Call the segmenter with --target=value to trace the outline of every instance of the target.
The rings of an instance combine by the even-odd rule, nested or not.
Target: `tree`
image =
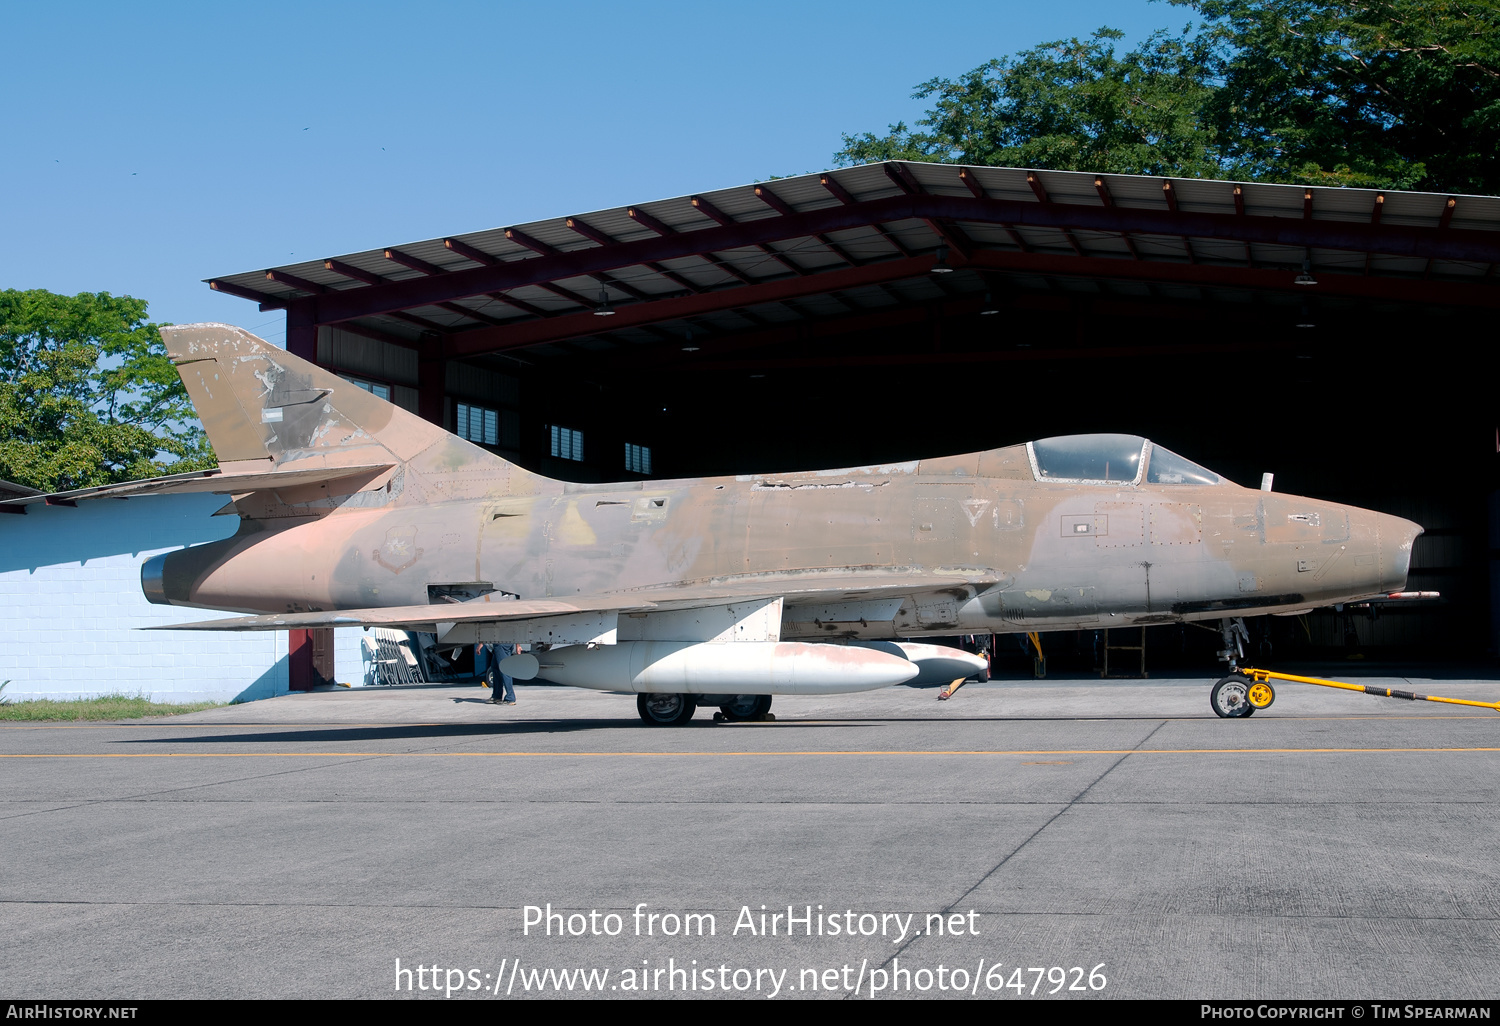
[[[938,97],[936,105],[918,124],[928,131],[911,132],[903,123],[890,126],[887,136],[843,136],[844,146],[834,157],[841,164],[900,159],[1127,173],[1212,174],[1216,168],[1213,135],[1200,116],[1210,90],[1208,62],[1213,55],[1204,41],[1187,33],[1175,38],[1161,31],[1123,57],[1116,56],[1115,45],[1123,33],[1104,27],[1087,40],[1074,39],[1050,43],[981,65],[954,81],[937,77],[917,87],[914,98]]]
[[[1170,0],[1203,16],[1204,21],[1174,37],[1161,30],[1121,58],[1114,53],[1120,32],[1102,28],[1089,39],[1054,42],[989,62],[953,80],[936,77],[918,87],[915,98],[937,98],[914,132],[897,123],[884,135],[846,136],[834,159],[843,165],[889,158],[1158,175],[1207,176],[1304,183],[1487,193],[1500,192],[1500,3],[1482,0]]]
[[[1500,192],[1500,6],[1489,0],[1385,0],[1381,2],[1328,2],[1324,0],[1172,0],[1192,7],[1207,18],[1203,31],[1215,47],[1214,71],[1219,83],[1204,110],[1219,135],[1224,164],[1238,176],[1267,180],[1482,193]]]
[[[70,298],[41,290],[0,290],[0,478],[48,491],[90,486],[215,466],[214,456],[155,324],[145,322],[147,302],[130,297],[83,293]]]

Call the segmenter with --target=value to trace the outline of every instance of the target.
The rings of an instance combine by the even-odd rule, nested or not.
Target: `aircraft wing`
[[[987,567],[835,567],[823,569],[739,575],[732,577],[670,583],[658,587],[632,590],[629,595],[648,600],[662,608],[681,608],[745,600],[783,598],[788,605],[833,601],[845,602],[904,595],[978,593],[1013,580],[1013,575]]]
[[[482,599],[461,603],[448,603],[246,616],[145,628],[153,630],[255,631],[364,626],[392,627],[432,631],[444,625],[528,620],[582,613],[643,611],[654,607],[653,603],[637,601],[624,603],[615,598],[597,599],[549,599],[486,601]]]
[[[274,471],[226,473],[220,468],[65,491],[22,496],[0,501],[0,507],[23,507],[28,504],[73,505],[78,501],[101,498],[127,498],[152,494],[197,493],[241,494],[261,490],[313,484],[329,483],[329,495],[360,491],[394,466],[391,462],[336,466],[320,464],[300,470],[293,463]]]

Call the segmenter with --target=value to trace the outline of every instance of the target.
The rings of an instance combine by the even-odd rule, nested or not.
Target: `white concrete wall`
[[[2,695],[8,698],[71,698],[120,693],[145,695],[157,701],[251,701],[288,691],[286,632],[176,632],[140,630],[149,626],[198,621],[232,614],[148,603],[140,588],[140,567],[145,560],[162,552],[231,536],[238,527],[238,516],[212,516],[228,499],[215,495],[177,495],[84,501],[75,508],[31,505],[26,515],[0,515],[0,681],[11,680]],[[335,633],[335,671],[337,680],[358,686],[364,681],[358,628]]]

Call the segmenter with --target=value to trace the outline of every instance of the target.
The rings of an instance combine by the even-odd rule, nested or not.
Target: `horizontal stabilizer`
[[[247,616],[145,628],[154,630],[257,631],[363,626],[391,627],[440,632],[444,625],[527,620],[587,612],[613,611],[626,612],[653,608],[651,603],[634,602],[624,606],[617,600],[512,599],[491,601],[483,598],[467,602]]]
[[[331,467],[321,464],[314,468],[298,469],[293,464],[282,470],[227,474],[218,468],[101,486],[25,496],[0,501],[2,506],[22,506],[30,504],[68,505],[85,500],[104,498],[127,498],[161,494],[204,493],[235,494],[305,485],[328,484],[328,496],[350,494],[375,485],[380,477],[395,465],[388,462]]]

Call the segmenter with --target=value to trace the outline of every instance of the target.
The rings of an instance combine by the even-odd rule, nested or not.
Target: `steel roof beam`
[[[739,223],[702,196],[693,195],[689,200],[693,207],[722,226],[732,226]],[[779,263],[792,273],[799,275],[807,275],[811,272],[789,260],[782,254],[764,245],[757,245],[757,249]]]
[[[362,282],[367,285],[382,285],[387,283],[391,280],[380,275],[342,262],[336,259],[330,258],[323,261],[325,268],[346,277]]]
[[[860,206],[859,202],[829,173],[825,173],[820,176],[820,183],[846,207]],[[911,258],[914,254],[882,224],[877,222],[871,222],[871,226],[904,257]]]
[[[570,229],[604,247],[619,245],[617,240],[577,218],[570,217],[565,220],[566,226]],[[687,279],[659,263],[647,262],[641,265],[671,281],[689,292],[698,293],[705,291],[703,287]]]
[[[962,260],[966,260],[971,252],[977,248],[974,242],[959,225],[929,218],[923,220],[927,225],[949,249],[957,253]],[[887,176],[907,195],[927,195],[926,191],[905,166],[899,163],[887,162],[881,166]]]
[[[312,294],[321,294],[335,291],[329,287],[300,277],[283,270],[273,269],[265,272],[266,280],[282,284]]]
[[[1282,292],[1315,295],[1500,309],[1500,288],[1460,282],[1428,281],[1412,278],[1378,277],[1320,272],[1316,286],[1294,286],[1291,270],[1151,261],[1131,261],[1115,258],[1084,258],[1045,254],[1018,255],[1007,251],[987,250],[976,252],[971,262],[973,267],[1019,273],[1139,281]]]
[[[210,279],[208,283],[211,290],[249,300],[261,304],[262,309],[271,309],[284,308],[295,297],[282,297],[253,290],[243,286],[216,279]]]
[[[362,336],[396,346],[415,350],[420,348],[420,341],[415,339],[408,339],[372,328],[354,321],[350,321],[334,326],[339,330]]]
[[[402,311],[392,311],[385,315],[433,332],[445,333],[451,330],[448,326]],[[343,327],[344,322],[340,322],[337,327]]]
[[[1175,190],[1170,180],[1164,180],[1162,186],[1164,198],[1170,211],[1174,215],[1181,215],[1177,200]],[[1187,234],[1179,234],[1189,262],[1196,264],[1198,259]]]
[[[1246,215],[1246,211],[1242,187],[1237,183],[1232,191],[1236,216],[1242,217]],[[1253,268],[1255,264],[1250,243],[1246,240],[1243,244],[1245,262],[1247,266]]]
[[[1115,205],[1107,184],[1100,175],[1094,178],[1094,186],[1103,206],[1112,209]],[[1139,260],[1140,256],[1133,238],[1127,233],[1122,233],[1121,237],[1132,259]],[[1075,241],[1075,250],[1080,255],[1084,255],[1078,248]],[[1235,194],[1238,196],[1238,189]]]
[[[779,302],[839,289],[854,288],[882,281],[925,275],[930,272],[931,258],[918,257],[853,268],[842,269],[806,277],[781,279],[760,284],[618,307],[611,330],[734,310],[754,304]],[[561,316],[545,322],[528,322],[502,328],[479,329],[450,336],[445,347],[445,356],[454,357],[535,345],[560,339],[590,335],[599,330],[598,320],[588,313]],[[753,322],[765,323],[747,310],[742,315]]]
[[[450,272],[439,277],[411,279],[363,289],[341,290],[315,298],[317,321],[326,323],[474,295],[604,270],[699,255],[706,250],[730,249],[907,219],[942,218],[964,222],[1078,228],[1107,232],[1219,238],[1301,248],[1306,246],[1485,263],[1500,261],[1500,232],[1453,228],[1442,231],[1412,226],[1222,214],[1053,204],[945,196],[902,196],[847,206],[827,207],[796,214],[564,253],[558,257],[542,257]],[[284,307],[290,300],[269,296],[272,308]]]
[[[684,234],[672,228],[639,207],[631,207],[626,209],[629,217],[665,238],[681,238]],[[747,285],[754,284],[754,280],[714,253],[702,248],[691,254],[706,260],[718,269]],[[743,248],[738,245],[724,248]],[[690,233],[695,236],[700,233]]]
[[[773,209],[784,216],[793,216],[797,211],[763,185],[755,185],[754,189],[755,195]],[[858,266],[864,262],[855,258],[825,234],[815,233],[812,237],[849,265]]]
[[[971,169],[963,168],[959,172],[959,177],[976,199],[981,200],[988,200],[989,196]],[[1023,238],[1012,224],[1007,223],[1001,225],[1013,242],[1022,252],[1031,253],[1034,248]]]
[[[517,228],[506,228],[505,233],[508,239],[543,256],[562,256],[564,251],[531,237]],[[603,284],[637,299],[646,299],[651,298],[648,294],[606,273],[601,272],[593,276]],[[445,245],[452,243],[463,246],[462,251],[450,245],[449,248],[478,262],[493,265],[504,262],[499,258],[482,252],[455,239],[447,239]]]

